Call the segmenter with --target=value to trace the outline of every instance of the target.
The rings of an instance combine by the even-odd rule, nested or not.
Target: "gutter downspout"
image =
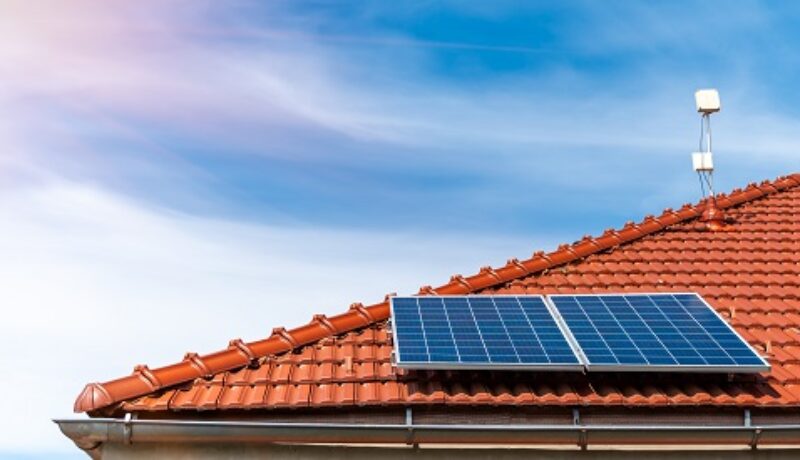
[[[460,445],[491,444],[536,444],[586,446],[591,438],[591,445],[696,445],[700,444],[749,446],[754,449],[760,442],[800,447],[800,424],[786,425],[710,425],[706,426],[664,425],[496,425],[364,424],[292,423],[168,420],[99,419],[68,419],[54,420],[64,434],[93,458],[99,458],[103,443],[185,442],[190,443],[216,443],[231,442],[268,443],[272,442],[330,444],[456,444]]]

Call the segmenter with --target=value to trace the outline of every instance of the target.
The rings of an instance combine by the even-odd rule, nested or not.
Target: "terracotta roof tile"
[[[221,380],[215,377],[215,381],[205,381],[197,382],[186,389],[177,390],[169,405],[170,409],[190,409],[205,410],[217,408],[217,404],[223,388]]]
[[[292,363],[284,361],[272,364],[273,368],[270,377],[270,381],[274,383],[286,383],[290,382],[290,378],[294,367]]]
[[[800,220],[800,174],[779,179],[770,184],[754,185],[717,199],[731,221],[724,232],[707,231],[698,219],[705,204],[686,205],[593,238],[586,238],[547,254],[540,252],[525,260],[512,259],[502,267],[482,269],[479,274],[463,277],[455,274],[445,286],[421,288],[421,294],[698,291],[752,344],[770,359],[773,371],[756,377],[729,380],[686,377],[589,376],[554,373],[530,375],[511,373],[408,372],[391,367],[392,346],[385,320],[389,315],[387,302],[365,307],[355,303],[345,314],[329,318],[317,314],[309,324],[293,330],[276,329],[270,338],[247,344],[233,340],[228,349],[207,356],[187,355],[183,362],[161,369],[140,368],[133,375],[107,383],[88,385],[76,403],[76,411],[95,411],[104,407],[129,411],[185,410],[416,404],[617,405],[687,405],[800,406]]]

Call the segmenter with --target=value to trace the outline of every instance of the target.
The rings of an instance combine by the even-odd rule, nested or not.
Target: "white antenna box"
[[[712,172],[714,168],[713,163],[713,157],[711,152],[696,152],[692,154],[693,169],[697,172]]]
[[[704,89],[696,91],[695,96],[697,111],[706,114],[714,113],[720,111],[721,106],[719,94],[716,89]]]

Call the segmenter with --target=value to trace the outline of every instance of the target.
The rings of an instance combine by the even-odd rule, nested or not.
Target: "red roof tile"
[[[355,303],[347,313],[329,318],[317,314],[308,325],[289,331],[277,327],[269,338],[248,344],[234,339],[227,349],[204,357],[188,353],[182,362],[161,369],[137,368],[131,376],[105,383],[88,385],[76,400],[75,411],[121,410],[140,411],[281,408],[415,404],[628,405],[800,406],[800,220],[800,173],[720,196],[718,203],[730,220],[724,231],[707,231],[699,219],[705,205],[685,205],[677,211],[667,209],[658,217],[649,216],[637,224],[629,223],[619,230],[608,230],[596,238],[588,237],[548,254],[540,252],[525,260],[510,259],[502,268],[483,267],[478,274],[467,277],[456,275],[445,286],[420,288],[420,294],[694,291],[699,292],[749,341],[771,361],[772,371],[759,376],[743,376],[728,380],[699,375],[687,382],[685,376],[581,375],[565,373],[455,372],[408,372],[391,367],[391,343],[386,323],[389,313],[387,301],[367,307]]]

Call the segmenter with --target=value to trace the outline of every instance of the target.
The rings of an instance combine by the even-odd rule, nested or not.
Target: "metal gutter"
[[[754,447],[767,444],[800,447],[800,425],[638,425],[465,425],[413,424],[410,419],[403,424],[278,423],[268,422],[157,420],[126,419],[64,419],[54,420],[63,433],[91,456],[97,458],[103,443],[146,443],[151,442],[184,443],[270,443],[274,442],[304,444],[431,444],[448,445],[503,444],[532,445],[538,444],[579,446],[585,448],[589,445],[737,445]]]

